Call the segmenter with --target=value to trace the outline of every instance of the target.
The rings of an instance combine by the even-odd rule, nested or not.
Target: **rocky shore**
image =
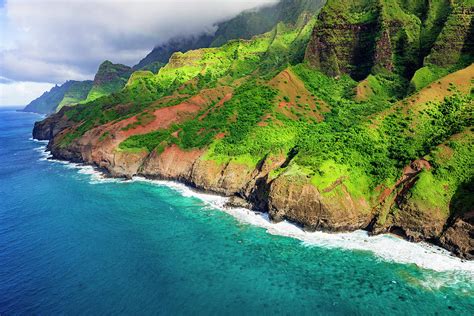
[[[417,179],[416,175],[425,168],[430,168],[429,163],[422,160],[414,162],[404,170],[404,174],[394,188],[382,191],[376,204],[360,198],[355,198],[350,195],[342,181],[337,181],[327,188],[321,189],[314,186],[306,176],[282,174],[277,176],[271,175],[271,171],[289,163],[292,155],[267,156],[254,167],[236,162],[219,163],[205,158],[205,150],[184,151],[175,145],[168,146],[161,152],[130,152],[118,150],[118,145],[129,136],[122,129],[128,123],[123,121],[94,128],[65,146],[60,141],[74,124],[67,119],[62,111],[34,124],[33,137],[39,140],[49,140],[48,148],[56,159],[89,164],[104,170],[113,177],[130,178],[134,176],[141,176],[151,179],[175,180],[204,191],[231,197],[230,203],[235,206],[249,207],[262,212],[268,212],[270,219],[275,222],[286,220],[299,224],[309,231],[321,230],[331,232],[342,232],[363,229],[372,234],[394,233],[413,242],[426,241],[441,246],[461,258],[474,259],[474,248],[472,235],[474,231],[473,211],[461,218],[434,218],[421,211],[406,195],[407,190]],[[384,209],[397,207],[397,212],[383,221],[379,219]],[[336,196],[322,194],[340,187],[343,193]],[[103,138],[105,134],[113,136]]]

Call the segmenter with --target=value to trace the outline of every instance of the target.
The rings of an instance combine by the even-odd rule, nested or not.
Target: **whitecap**
[[[51,158],[53,158],[52,157],[51,153],[47,150],[46,145],[42,145],[42,146],[35,148],[34,147],[34,151],[38,152],[40,155],[39,161],[45,161]]]
[[[422,268],[440,272],[453,271],[461,271],[468,274],[474,281],[474,261],[468,261],[452,256],[447,250],[424,242],[414,243],[389,234],[370,236],[367,231],[360,230],[346,233],[306,232],[298,226],[287,221],[283,221],[279,223],[272,223],[266,213],[259,213],[245,208],[230,208],[225,206],[229,198],[198,192],[183,184],[170,181],[152,180],[136,177],[135,181],[148,182],[157,185],[166,186],[178,192],[185,197],[194,197],[213,207],[229,214],[241,222],[264,228],[270,234],[289,237],[301,240],[303,245],[310,247],[316,246],[330,248],[337,248],[351,250],[368,251],[386,261],[408,264],[414,264]]]
[[[152,180],[141,177],[136,177],[128,181],[107,177],[100,170],[88,165],[67,162],[48,158],[48,161],[64,164],[68,168],[77,169],[78,173],[89,176],[91,184],[110,183],[110,182],[127,183],[132,181],[149,183],[154,185],[165,186],[179,192],[182,196],[196,198],[200,200],[210,207],[223,211],[234,217],[240,222],[264,228],[268,233],[297,239],[301,241],[304,246],[311,247],[317,246],[322,247],[371,252],[379,258],[386,261],[407,264],[413,264],[421,268],[441,272],[451,272],[449,282],[453,282],[452,273],[462,273],[461,279],[466,278],[474,281],[474,261],[467,261],[453,256],[447,251],[439,247],[423,242],[417,243],[409,242],[393,235],[385,234],[369,236],[368,232],[362,230],[346,233],[306,232],[298,226],[286,221],[278,223],[272,223],[269,219],[268,214],[260,213],[245,208],[230,208],[225,206],[229,199],[221,196],[199,192],[181,183],[164,180]],[[432,287],[439,279],[435,282],[427,281]],[[439,284],[446,284],[446,279]],[[40,147],[44,152],[45,146]],[[47,157],[51,156],[49,152]]]
[[[50,142],[47,140],[39,140],[32,137],[30,137],[29,140],[37,143],[47,144]]]

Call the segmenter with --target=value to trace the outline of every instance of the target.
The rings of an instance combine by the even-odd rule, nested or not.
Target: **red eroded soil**
[[[281,101],[278,105],[278,110],[285,115],[293,119],[297,119],[296,115],[292,111],[291,109],[302,114],[306,117],[313,117],[320,121],[323,119],[323,113],[329,111],[327,104],[311,95],[311,94],[306,88],[304,84],[289,68],[280,73],[269,82],[270,86],[279,90],[279,94],[278,98],[281,100],[286,97],[288,101]]]
[[[216,140],[224,138],[226,134],[223,132],[219,133],[215,136],[215,138]]]
[[[214,108],[218,108],[224,105],[224,103],[228,101],[232,98],[233,94],[231,93],[227,93],[216,105]],[[210,110],[209,108],[203,115],[199,117],[199,120],[201,120],[203,119],[209,114]]]
[[[122,130],[126,127],[138,121],[136,116],[121,121],[112,125],[105,127],[104,131],[106,130],[115,136],[113,142],[117,144],[129,137],[133,135],[144,134],[160,129],[169,128],[173,123],[178,123],[198,112],[219,98],[223,98],[219,102],[221,105],[232,97],[229,87],[220,87],[213,89],[206,89],[202,91],[197,95],[192,97],[185,101],[177,105],[161,108],[152,112],[156,119],[143,126],[141,125],[126,130]]]
[[[159,109],[154,111],[153,114],[155,116],[155,120],[145,126],[138,126],[132,129],[125,131],[122,130],[118,131],[117,136],[122,136],[126,138],[130,137],[132,135],[149,133],[150,132],[159,129],[168,128],[171,124],[179,122],[185,115],[198,112],[201,108],[200,106],[194,103],[185,102],[178,105],[173,106]],[[136,117],[131,118],[120,122],[120,125],[126,126],[135,122],[136,122]]]

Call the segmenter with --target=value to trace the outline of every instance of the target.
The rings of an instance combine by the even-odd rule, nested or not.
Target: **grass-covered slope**
[[[77,88],[82,89],[82,83],[77,81],[68,81],[61,85],[53,87],[51,90],[44,93],[39,97],[28,104],[24,109],[24,111],[46,114],[54,113],[58,107],[64,99],[66,95],[74,95]],[[72,94],[68,94],[70,90]],[[86,95],[87,95],[88,91],[87,89]],[[85,88],[87,88],[87,84]]]
[[[63,98],[56,108],[56,111],[59,111],[62,107],[67,106],[72,106],[84,101],[87,97],[93,86],[93,81],[88,80],[86,81],[78,81],[73,83],[64,95]]]
[[[216,25],[216,30],[214,34],[204,34],[192,37],[175,38],[154,48],[151,52],[134,67],[135,70],[142,70],[154,62],[167,63],[170,57],[176,52],[180,52],[184,53],[191,50],[210,47],[219,47],[231,40],[242,39],[250,39],[254,36],[271,31],[278,23],[292,24],[296,23],[301,14],[305,12],[311,14],[316,14],[323,5],[325,0],[283,0],[276,3],[251,10],[245,11],[226,21],[221,22]]]
[[[102,63],[99,67],[97,72],[94,78],[93,85],[86,98],[82,103],[89,102],[101,97],[120,91],[125,85],[132,72],[131,68],[127,66],[120,64],[114,64],[107,60]]]
[[[458,0],[454,1],[440,0],[427,1],[421,0],[408,1],[394,0],[359,0],[343,1],[329,0],[322,11],[307,51],[307,60],[315,67],[332,76],[349,74],[356,80],[364,79],[370,74],[375,74],[387,70],[409,80],[421,66],[430,64],[446,68],[460,63],[465,66],[472,62],[472,27],[473,5],[472,0]],[[416,87],[420,89],[420,84],[415,83]],[[440,73],[439,68],[433,71]]]

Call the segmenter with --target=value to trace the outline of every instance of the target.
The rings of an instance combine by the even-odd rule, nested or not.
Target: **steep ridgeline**
[[[186,52],[194,49],[220,46],[230,40],[237,39],[250,39],[252,36],[270,31],[280,22],[289,23],[297,23],[299,16],[305,12],[316,14],[323,5],[324,0],[283,0],[275,4],[243,12],[236,17],[218,24],[216,34],[204,34],[197,36],[174,38],[152,50],[147,56],[131,69],[126,66],[106,61],[100,65],[95,77],[92,89],[86,94],[72,92],[72,97],[64,97],[64,92],[71,83],[66,83],[62,89],[53,88],[53,93],[46,93],[28,106],[25,110],[47,114],[55,112],[66,105],[70,106],[79,103],[86,103],[103,96],[109,95],[122,89],[133,71],[149,71],[155,74],[166,64],[175,52]],[[90,81],[86,81],[78,90],[85,91],[90,85]]]
[[[41,96],[34,100],[25,107],[23,111],[45,114],[54,113],[57,109],[67,105],[71,105],[79,102],[85,99],[92,87],[92,81],[74,81],[70,80],[61,85],[53,87],[50,91],[44,93]]]
[[[213,36],[208,34],[203,34],[199,36],[183,37],[174,38],[156,47],[144,58],[136,65],[132,68],[135,70],[148,70],[156,73],[162,65],[166,64],[173,53],[178,52],[186,52],[190,50],[207,47],[209,47],[212,42]]]
[[[85,103],[121,90],[127,82],[133,70],[129,67],[121,64],[114,64],[106,59],[99,67],[94,79],[92,88],[88,94],[86,99],[81,102]]]
[[[88,80],[86,81],[78,81],[74,82],[66,92],[63,97],[61,101],[54,111],[58,112],[63,106],[72,106],[81,102],[86,99],[90,92],[93,87],[93,81]]]
[[[359,0],[343,1],[329,0],[321,13],[306,53],[306,58],[311,65],[331,76],[347,74],[357,80],[365,79],[370,74],[382,73],[388,70],[409,81],[418,69],[425,66],[447,69],[465,67],[473,61],[473,36],[472,17],[474,13],[472,0],[415,0],[411,1],[395,0]],[[424,74],[420,74],[413,83],[416,89],[422,88],[425,84],[419,84]],[[433,76],[430,81],[438,79]],[[448,71],[441,74],[446,75]]]
[[[140,176],[181,181],[199,189],[230,196],[232,205],[247,206],[269,214],[273,221],[290,220],[310,230],[341,231],[365,229],[374,234],[392,232],[414,241],[424,240],[438,244],[465,258],[474,258],[474,204],[472,190],[474,175],[473,123],[472,119],[474,66],[441,66],[447,74],[408,96],[403,89],[410,79],[404,77],[410,63],[389,50],[391,34],[381,45],[376,37],[373,54],[381,61],[376,68],[361,57],[360,64],[332,64],[324,58],[315,63],[310,54],[335,45],[335,38],[314,46],[315,36],[330,15],[341,15],[349,19],[356,12],[357,21],[365,20],[364,14],[372,15],[378,7],[367,1],[362,4],[355,0],[342,7],[331,0],[317,19],[309,12],[303,12],[294,23],[279,23],[270,31],[247,40],[233,40],[221,46],[173,54],[168,63],[157,72],[139,71],[133,73],[123,90],[75,107],[66,108],[36,124],[33,133],[35,138],[50,140],[48,147],[55,158],[91,164],[117,177]],[[334,34],[346,36],[343,41],[348,48],[371,42],[371,33],[356,36],[337,29]],[[441,46],[430,43],[429,55],[433,56]],[[339,59],[354,51],[337,48]],[[448,22],[443,19],[435,23],[441,31]],[[411,9],[423,16],[424,6]],[[366,26],[356,25],[355,30],[370,29]],[[402,0],[405,7],[416,3]],[[400,6],[389,6],[390,10],[399,10]]]
[[[314,14],[320,10],[326,0],[281,0],[276,4],[242,12],[234,18],[217,24],[217,31],[213,34],[203,34],[199,36],[179,38],[175,38],[163,44],[158,46],[135,66],[133,70],[150,70],[156,74],[156,67],[150,69],[150,65],[155,65],[166,64],[173,53],[178,52],[186,52],[190,50],[201,48],[222,46],[230,40],[239,39],[249,39],[256,35],[265,33],[273,29],[279,22],[288,23],[295,23],[303,12],[309,12]]]
[[[114,64],[109,61],[105,61],[100,65],[93,82],[89,80],[83,81],[68,81],[60,86],[53,87],[49,92],[45,92],[44,94],[27,105],[24,110],[44,114],[48,114],[56,112],[65,106],[73,106],[82,103],[86,103],[101,97],[121,90],[127,82],[132,72],[131,68],[127,66],[119,64]]]

